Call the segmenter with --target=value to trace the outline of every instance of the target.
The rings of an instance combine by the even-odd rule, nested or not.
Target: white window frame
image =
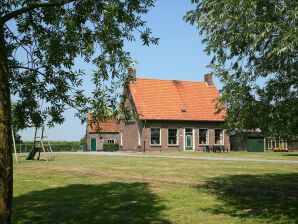
[[[107,139],[107,143],[110,144],[115,144],[115,139]],[[112,143],[108,141],[114,141]]]
[[[185,127],[183,131],[183,150],[186,151],[195,151],[195,134],[196,136],[195,132],[195,128],[191,127]],[[193,141],[192,150],[186,150],[185,138],[186,134],[186,129],[192,129],[192,130]]]
[[[177,128],[168,128],[167,131],[167,142],[168,146],[178,146],[179,144],[179,129]],[[170,129],[174,129],[177,130],[176,139],[177,137],[176,144],[169,144],[169,131]]]
[[[203,146],[210,145],[209,129],[207,128],[199,128],[198,131],[198,144],[199,146]],[[200,129],[208,130],[207,131],[207,141],[206,142],[208,143],[204,144],[200,144]]]
[[[224,129],[216,128],[214,130],[214,145],[224,145],[224,133],[225,135]],[[216,138],[215,140],[216,135],[215,134],[215,130],[221,130],[222,132],[222,143],[220,144],[216,144],[215,142]]]
[[[150,146],[161,146],[161,130],[163,130],[159,127],[151,127],[150,130]],[[152,144],[151,141],[151,129],[159,129],[160,130],[159,134],[160,134],[159,138],[160,136],[159,143],[160,144]]]

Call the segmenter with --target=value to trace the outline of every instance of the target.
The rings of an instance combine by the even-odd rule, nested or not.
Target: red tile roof
[[[219,114],[215,114],[216,110],[215,107],[216,103],[214,99],[220,96],[215,86],[207,86],[207,83],[203,82],[182,81],[172,80],[145,79],[141,78],[137,78],[135,82],[130,84],[129,88],[137,111],[140,115],[140,119],[145,120],[188,120],[197,121],[195,120],[204,121],[223,121],[225,115],[224,111]]]
[[[102,132],[119,132],[119,126],[116,121],[116,120],[112,118],[108,119],[104,122],[98,122],[97,124],[89,125],[92,119],[92,114],[90,113],[88,113],[88,132],[98,132],[98,127],[101,133]]]

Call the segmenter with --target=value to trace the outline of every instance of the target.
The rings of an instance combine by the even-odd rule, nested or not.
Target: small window
[[[115,143],[115,140],[113,139],[109,139],[108,138],[107,143],[111,144]]]
[[[208,139],[208,129],[199,129],[199,144],[202,145],[208,145],[209,140]]]
[[[160,145],[160,136],[161,138],[160,133],[160,128],[151,128],[151,145]]]
[[[120,146],[123,146],[123,134],[124,133],[120,132]]]
[[[176,129],[168,129],[168,144],[171,145],[178,145],[178,130]]]
[[[215,144],[217,144],[222,145],[223,143],[223,130],[221,129],[215,129]]]

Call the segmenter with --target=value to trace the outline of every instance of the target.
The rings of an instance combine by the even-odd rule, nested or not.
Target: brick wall
[[[98,151],[103,149],[103,145],[105,142],[106,144],[108,139],[113,139],[116,141],[114,142],[120,144],[120,140],[119,133],[87,133],[87,150],[90,151],[91,151],[91,138],[96,138],[96,150]]]
[[[144,146],[146,151],[184,151],[184,134],[185,128],[193,128],[193,136],[194,150],[201,151],[203,150],[203,146],[198,144],[199,142],[199,128],[205,128],[209,130],[209,144],[210,146],[215,144],[214,137],[215,139],[215,129],[221,129],[223,122],[207,122],[193,121],[195,122],[183,121],[140,121],[130,125],[125,125],[122,123],[120,130],[123,135],[123,145],[121,149],[131,151],[144,151]],[[151,134],[150,133],[150,128],[155,128],[161,128],[161,142],[160,146],[152,146],[150,143]],[[178,128],[178,146],[172,146],[168,145],[168,128]],[[225,147],[230,148],[230,144],[229,137],[228,133],[224,129],[224,143]],[[138,128],[141,132],[141,146],[138,146]]]
[[[141,147],[139,146],[138,145],[138,130],[139,128],[142,133],[141,127],[144,125],[142,125],[142,121],[137,121],[133,123],[125,125],[123,121],[121,121],[119,126],[120,138],[122,138],[122,146],[120,143],[120,148],[121,150],[130,151],[141,151]],[[127,98],[124,104],[124,106],[130,108],[134,107],[134,104],[131,98]],[[128,91],[128,95],[130,95],[129,93]],[[120,142],[121,144],[121,139]]]
[[[203,146],[199,145],[199,128],[205,128],[209,130],[209,144],[210,146],[215,144],[214,137],[215,139],[215,129],[221,129],[223,122],[213,122],[191,121],[150,121],[138,121],[134,123],[126,125],[122,122],[120,124],[120,138],[122,135],[122,143],[121,150],[128,151],[146,151],[184,151],[184,134],[185,128],[193,128],[193,136],[194,150],[201,151],[203,150]],[[150,128],[152,127],[161,128],[161,146],[152,146],[150,143]],[[178,128],[178,146],[168,146],[168,128]],[[230,149],[230,143],[228,134],[224,129],[224,146]],[[127,98],[124,105],[129,108],[135,107],[132,99]],[[141,137],[141,143],[142,144],[138,145],[138,130],[140,131]]]

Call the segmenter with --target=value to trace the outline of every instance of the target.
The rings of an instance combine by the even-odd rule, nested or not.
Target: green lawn
[[[183,151],[185,152],[147,152],[146,154],[150,155],[154,155],[181,156],[188,156],[209,157],[214,157],[235,158],[242,158],[253,159],[280,160],[297,160],[298,162],[298,152],[271,152],[273,151],[265,152],[250,152],[244,151],[242,152],[232,151],[228,153],[222,153],[217,152],[217,153],[212,152],[206,153],[208,152],[203,152],[193,151],[187,152]]]
[[[14,192],[13,219],[11,223],[133,223],[149,224],[154,223],[298,223],[298,165],[226,161],[212,161],[181,159],[129,157],[94,156],[89,155],[57,155],[53,162],[39,161],[21,161],[14,166]]]

